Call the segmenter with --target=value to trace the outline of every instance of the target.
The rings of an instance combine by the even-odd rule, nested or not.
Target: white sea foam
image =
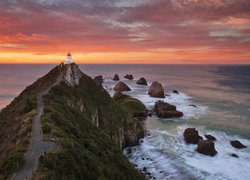
[[[140,170],[145,166],[151,174],[158,179],[219,179],[248,180],[250,176],[249,167],[250,169],[250,141],[246,139],[236,136],[228,135],[225,133],[217,131],[212,131],[208,130],[204,127],[196,127],[201,135],[210,134],[216,137],[218,141],[215,141],[215,147],[218,152],[215,157],[211,157],[200,154],[196,151],[197,145],[187,145],[183,139],[183,131],[189,126],[183,125],[172,131],[151,130],[151,136],[144,138],[144,141],[138,146],[133,149],[131,154],[128,154],[126,149],[124,152],[131,162],[137,165]],[[235,139],[239,140],[249,148],[243,149],[236,149],[230,145],[230,141]],[[237,154],[240,158],[234,158],[229,155],[233,153]]]

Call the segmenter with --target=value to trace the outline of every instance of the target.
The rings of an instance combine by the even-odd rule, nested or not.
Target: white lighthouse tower
[[[72,58],[70,53],[68,53],[67,56],[66,61],[65,59],[64,64],[71,64],[72,62]]]

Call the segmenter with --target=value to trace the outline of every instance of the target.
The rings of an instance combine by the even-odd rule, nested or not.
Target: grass
[[[49,133],[59,140],[59,144],[60,150],[46,154],[41,163],[39,169],[38,174],[46,174],[45,179],[144,179],[144,177],[129,163],[127,159],[122,153],[121,149],[127,145],[123,139],[128,131],[137,137],[137,130],[141,128],[137,121],[116,102],[110,97],[108,93],[87,76],[84,76],[80,81],[80,86],[70,87],[63,83],[53,88],[45,98],[45,105],[44,114],[42,118],[43,129],[47,129],[48,125],[52,129]]]

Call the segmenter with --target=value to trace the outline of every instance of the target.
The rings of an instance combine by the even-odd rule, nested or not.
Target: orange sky
[[[209,0],[205,1],[187,0],[133,0],[87,0],[83,1],[57,0],[46,1],[42,0],[35,0],[31,2],[25,1],[19,1],[8,0],[4,1],[0,1],[0,63],[59,63],[65,59],[67,53],[71,52],[73,59],[76,63],[136,63],[157,64],[161,63],[166,64],[219,64],[224,63],[235,64],[250,63],[250,1],[246,0]]]

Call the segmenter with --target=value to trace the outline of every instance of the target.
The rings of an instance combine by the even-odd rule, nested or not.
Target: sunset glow
[[[64,60],[67,53],[71,52],[75,62],[80,63],[141,64],[139,63],[152,64],[217,64],[224,63],[235,64],[250,63],[250,1],[246,0],[208,0],[204,1],[190,0],[96,0],[52,0],[48,1],[44,0],[24,1],[12,0],[0,1],[1,10],[0,15],[0,63],[58,63]]]

